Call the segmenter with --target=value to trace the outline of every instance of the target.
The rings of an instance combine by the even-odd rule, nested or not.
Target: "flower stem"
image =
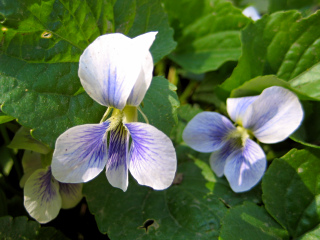
[[[107,110],[103,116],[100,122],[101,123],[105,121],[111,112],[113,108],[112,107],[108,107]]]
[[[140,107],[137,108],[140,113],[144,119],[147,124],[149,124],[148,118],[147,117],[142,111]]]
[[[18,161],[15,154],[14,154],[12,149],[8,148],[8,151],[14,163],[14,166],[17,173],[19,179],[21,179],[22,175],[23,175],[22,170]],[[6,146],[10,144],[10,139],[7,132],[6,128],[2,123],[0,126],[0,130]]]

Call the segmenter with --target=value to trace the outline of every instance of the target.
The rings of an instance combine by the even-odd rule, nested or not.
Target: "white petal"
[[[108,160],[106,168],[106,175],[109,182],[113,186],[121,189],[126,192],[128,184],[128,168],[127,159],[129,139],[129,135],[127,131],[124,126],[120,123],[115,130],[110,131],[109,149],[109,153]]]
[[[212,112],[203,112],[198,114],[189,122],[184,130],[183,135],[183,139],[189,146],[197,151],[204,152],[212,152],[217,150],[221,148],[225,142],[224,139],[227,134],[235,128],[232,124],[230,120],[218,113]]]
[[[143,123],[127,123],[126,125],[132,138],[132,142],[130,150],[129,165],[129,169],[134,178],[137,180],[139,184],[148,186],[156,190],[161,190],[169,187],[172,183],[176,173],[177,162],[175,150],[171,141],[166,135],[151,125]]]
[[[232,98],[228,98],[227,101],[227,111],[231,119],[235,122],[239,124],[242,124],[242,120],[244,113],[245,115],[246,110],[258,97],[259,96],[254,96],[252,97]]]
[[[53,175],[58,181],[68,183],[77,183],[89,181],[97,176],[103,169],[107,161],[107,134],[106,132],[110,122],[105,122],[100,124],[89,124],[77,126],[69,129],[61,135],[59,137],[56,142],[55,150],[53,154],[52,164],[51,166]]]
[[[23,188],[27,180],[37,169],[41,169],[42,168],[41,157],[40,153],[29,151],[31,150],[25,150],[24,153],[22,160],[22,163],[24,174],[21,179],[19,185],[20,183],[20,187]]]
[[[59,192],[59,183],[52,178],[51,171],[46,169],[39,169],[34,172],[29,178],[26,183],[24,189],[24,204],[26,209],[30,215],[40,223],[46,223],[54,219],[58,214],[60,210],[61,206],[61,198]]]
[[[141,71],[141,62],[143,59],[141,55],[140,49],[135,48],[135,41],[119,33],[113,33],[100,36],[85,49],[84,53],[80,57],[78,74],[85,91],[96,101],[102,105],[123,109],[135,83]]]
[[[139,106],[145,95],[151,83],[152,78],[153,66],[153,61],[152,56],[149,50],[152,44],[155,39],[157,32],[149,32],[147,33],[139,36],[133,39],[134,43],[136,47],[141,49],[141,57],[142,55],[141,64],[141,71],[137,80],[133,88],[127,101],[127,105],[135,106]]]
[[[59,191],[61,196],[62,202],[62,207],[60,208],[67,209],[72,208],[76,206],[79,203],[83,196],[82,193],[82,188],[83,184],[82,183],[78,184],[63,183],[59,183]]]
[[[261,94],[247,109],[243,119],[243,126],[248,129],[250,129],[258,140],[264,143],[274,143],[282,141],[289,137],[299,126],[303,118],[303,109],[296,95],[287,89],[280,87],[274,86],[264,90]]]
[[[264,153],[260,146],[256,143],[250,139],[247,139],[244,148],[235,151],[228,157],[226,161],[224,173],[229,182],[230,185],[234,192],[241,192],[248,191],[258,183],[262,177],[265,171],[266,167],[266,158]]]
[[[246,8],[245,8],[242,13],[244,13],[242,14],[250,18],[254,21],[259,20],[261,17],[256,9],[257,8],[252,7],[254,6],[250,6]]]

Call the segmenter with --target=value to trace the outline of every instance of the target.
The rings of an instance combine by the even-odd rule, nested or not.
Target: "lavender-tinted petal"
[[[184,130],[183,134],[183,138],[186,143],[192,148],[200,152],[211,152],[216,151],[222,147],[225,143],[224,139],[229,132],[235,129],[230,120],[218,113],[212,112],[203,112],[198,114],[189,122]]]
[[[266,167],[266,158],[264,153],[260,146],[256,143],[250,139],[247,139],[244,147],[235,151],[227,158],[225,166],[224,173],[229,182],[230,185],[234,192],[244,192],[249,190],[257,184],[261,179],[265,171]]]
[[[152,79],[153,65],[153,61],[152,56],[149,50],[152,44],[155,39],[157,32],[149,32],[132,39],[137,48],[141,49],[141,71],[129,96],[127,101],[127,105],[135,106],[139,106],[145,95],[147,90],[149,87]]]
[[[274,143],[282,141],[289,137],[299,126],[303,118],[303,110],[298,98],[294,93],[284,88],[276,86],[274,86],[264,90],[261,94],[247,109],[243,119],[243,126],[248,129],[250,129],[258,140],[264,143]]]
[[[169,187],[172,183],[176,172],[177,162],[175,150],[171,141],[167,136],[156,128],[148,124],[142,123],[128,123],[125,124],[129,131],[132,139],[132,142],[130,150],[129,165],[129,169],[134,178],[138,181],[139,184],[148,186],[156,190],[161,190]]]
[[[41,169],[42,167],[41,158],[41,154],[39,153],[28,150],[25,150],[24,153],[22,160],[22,165],[24,173],[24,174],[20,180],[19,184],[22,189],[28,179],[37,169]]]
[[[55,180],[52,177],[51,171],[47,169],[38,169],[32,174],[26,182],[24,189],[24,205],[26,209],[32,218],[36,219],[40,223],[46,223],[54,219],[58,214],[60,210],[61,206],[61,198],[59,192],[59,183]]]
[[[213,152],[210,157],[210,165],[212,169],[218,177],[222,177],[224,175],[224,171],[226,160],[229,156],[234,150],[234,146],[232,145],[231,141],[227,141],[219,150]]]
[[[242,119],[245,113],[247,108],[258,98],[258,96],[254,96],[252,97],[232,98],[228,98],[227,101],[227,111],[231,119],[235,122],[239,124],[242,124]]]
[[[89,124],[77,126],[69,129],[61,135],[59,137],[56,142],[55,150],[53,154],[52,165],[51,164],[53,175],[58,181],[68,183],[77,183],[89,181],[97,176],[103,169],[107,161],[107,129],[109,125],[109,121],[99,124]]]
[[[141,62],[143,58],[140,51],[136,47],[133,40],[119,33],[113,33],[100,36],[86,48],[80,58],[78,72],[81,83],[88,94],[96,101],[102,105],[123,109],[135,83],[141,71]]]
[[[82,188],[83,184],[82,183],[78,184],[62,183],[59,182],[59,191],[62,201],[62,207],[60,208],[67,209],[72,208],[76,206],[79,203],[83,196],[82,193]]]
[[[109,153],[108,160],[106,168],[106,175],[109,182],[113,187],[119,188],[126,192],[128,184],[128,168],[127,159],[129,139],[129,135],[127,131],[124,126],[120,123],[115,130],[110,131],[109,148]]]

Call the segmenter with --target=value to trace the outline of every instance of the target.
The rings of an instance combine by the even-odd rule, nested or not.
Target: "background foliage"
[[[303,239],[320,239],[320,125],[320,22],[319,1],[255,0],[96,0],[92,1],[76,0],[0,0],[0,128],[1,132],[0,163],[0,239],[9,239],[224,239]],[[173,185],[164,191],[157,191],[138,185],[132,177],[127,192],[111,187],[103,174],[84,185],[83,193],[85,197],[75,209],[61,211],[58,218],[47,224],[41,225],[31,219],[23,207],[23,191],[18,184],[23,174],[21,163],[24,149],[36,151],[31,142],[8,146],[21,125],[30,131],[33,137],[53,149],[57,137],[67,129],[78,124],[99,122],[106,109],[92,100],[82,89],[77,73],[79,57],[85,48],[98,36],[107,33],[120,32],[133,37],[149,31],[159,31],[151,50],[155,65],[154,78],[144,100],[142,109],[151,123],[169,136],[175,145],[178,159],[178,170]],[[268,159],[268,168],[260,184],[247,193],[235,194],[230,188],[226,179],[215,176],[208,164],[209,155],[193,151],[182,141],[182,132],[188,121],[201,111],[216,111],[226,115],[225,100],[229,97],[239,97],[259,94],[263,89],[275,85],[285,87],[296,93],[300,99],[305,111],[304,122],[291,138],[281,143],[272,145],[262,145]],[[249,5],[255,6],[263,17],[255,22],[242,14],[242,10]],[[43,162],[49,161],[51,152],[43,152]]]

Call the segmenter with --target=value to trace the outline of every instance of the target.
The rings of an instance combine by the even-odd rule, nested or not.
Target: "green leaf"
[[[179,8],[177,15],[184,24],[190,23],[182,29],[181,36],[177,38],[178,44],[177,49],[169,57],[185,69],[195,73],[201,73],[212,70],[216,70],[224,63],[228,61],[237,61],[241,54],[240,31],[250,20],[242,14],[241,10],[234,7],[228,2],[217,0],[213,4],[209,5],[212,8],[208,12],[208,6],[205,6],[203,11],[208,14],[199,16],[199,18],[195,18],[199,14],[191,6],[187,8],[181,7],[180,2],[174,1],[166,6],[170,13],[175,9]],[[201,8],[201,4],[197,4],[197,8]],[[207,5],[205,1],[200,1],[205,5]],[[184,15],[190,17],[181,17]],[[193,18],[191,22],[190,16]]]
[[[316,240],[320,239],[320,226],[317,226],[315,229],[305,234],[298,238],[298,240]]]
[[[273,86],[281,86],[293,92],[298,96],[300,100],[316,100],[316,99],[312,97],[302,89],[298,87],[296,87],[296,88],[285,81],[280,79],[273,75],[268,75],[266,76],[260,76],[245,82],[244,84],[237,88],[233,90],[232,91],[230,97],[236,98],[237,97],[242,97],[247,96],[258,95],[266,88]]]
[[[308,69],[300,75],[293,79],[289,81],[290,85],[295,88],[302,92],[306,93],[309,96],[314,98],[318,100],[320,100],[320,63],[316,63],[312,68]]]
[[[276,239],[280,240],[285,239],[289,239],[287,231],[282,228],[268,213],[264,208],[248,202],[247,201],[244,205],[235,207],[230,210],[223,220],[222,225],[220,236],[221,239],[226,240],[240,239],[245,240],[259,239],[263,240],[272,239]]]
[[[141,108],[143,112],[147,117],[150,124],[156,127],[163,132],[169,136],[173,128],[178,122],[177,115],[177,109],[180,105],[176,92],[175,93],[176,88],[173,84],[169,83],[168,80],[163,77],[154,77],[150,86],[143,101],[143,107]],[[139,114],[139,121],[142,122],[144,121],[143,117]]]
[[[211,239],[217,239],[219,234],[220,221],[229,208],[247,201],[251,201],[255,203],[261,203],[261,192],[258,186],[249,192],[237,194],[232,191],[226,179],[216,177],[207,163],[210,154],[197,153],[184,145],[177,146],[177,154],[179,162],[177,173],[172,186],[165,190],[161,191],[155,191],[149,188],[138,185],[133,178],[130,179],[128,189],[125,193],[118,189],[111,187],[106,178],[105,174],[101,174],[95,179],[84,185],[83,193],[86,197],[91,212],[95,215],[99,230],[103,233],[107,233],[111,239]],[[150,227],[145,227],[150,223]]]
[[[257,22],[249,24],[247,28],[242,33],[242,55],[237,66],[230,77],[220,86],[220,90],[225,97],[228,97],[231,91],[235,88],[239,87],[247,81],[258,76],[273,74],[279,78],[288,81],[298,76],[312,67],[320,61],[320,46],[319,42],[320,36],[320,32],[317,30],[320,23],[320,12],[303,19],[300,13],[296,11],[289,11],[275,13],[269,16],[265,16]]]
[[[19,123],[33,130],[32,135],[37,139],[53,148],[57,137],[67,129],[76,125],[99,122],[106,108],[94,102],[86,93],[76,94],[81,87],[78,75],[78,61],[81,53],[95,38],[107,32],[112,32],[122,28],[131,37],[149,31],[159,31],[157,38],[151,49],[155,63],[174,48],[175,44],[172,38],[173,32],[168,24],[166,15],[161,7],[159,0],[137,0],[132,4],[128,1],[104,1],[100,0],[83,2],[79,0],[73,1],[42,1],[30,0],[21,2],[17,0],[7,0],[0,3],[0,13],[3,19],[1,23],[0,30],[0,102],[4,113],[18,119]],[[129,4],[131,16],[127,19],[118,9]],[[167,116],[169,120],[175,117]]]
[[[284,156],[282,158],[274,160],[262,180],[263,200],[268,211],[281,225],[285,227],[293,238],[296,238],[317,227],[320,223],[320,191],[319,187],[320,181],[319,175],[320,169],[320,150],[299,150],[293,149]]]
[[[40,153],[45,154],[49,153],[52,150],[44,144],[34,139],[31,135],[30,130],[24,127],[21,127],[16,133],[10,144],[6,147],[12,148],[29,150]]]
[[[315,148],[320,148],[320,127],[318,123],[319,123],[320,119],[320,103],[318,102],[303,102],[304,115],[304,119],[300,127],[292,134],[290,138],[294,140],[295,141],[307,146]]]
[[[126,192],[110,186],[104,174],[100,174],[99,177],[84,185],[83,193],[86,197],[90,210],[95,216],[99,229],[103,233],[107,233],[111,239],[213,239],[217,239],[219,234],[220,220],[227,210],[223,203],[215,196],[213,195],[205,185],[207,181],[202,177],[199,169],[191,162],[180,165],[178,171],[179,177],[175,179],[175,184],[168,189],[163,191],[155,191],[147,187],[139,186],[134,179],[130,179],[129,187]]]
[[[307,7],[309,7],[312,5],[317,3],[319,1],[315,0],[303,0],[305,1],[297,0],[289,0],[291,1],[285,0],[270,0],[269,8],[269,12],[273,12],[286,10],[295,9],[299,9]]]
[[[173,141],[177,144],[181,143],[183,141],[182,136],[183,131],[188,122],[195,116],[199,113],[203,111],[202,110],[196,107],[192,107],[191,105],[182,105],[178,110],[178,123],[176,127],[173,130],[171,134],[171,138],[175,140]]]
[[[2,112],[0,112],[0,124],[2,124],[8,122],[9,122],[15,119],[16,118],[7,115]]]
[[[66,240],[67,238],[60,232],[51,227],[40,228],[40,224],[34,221],[30,221],[25,217],[21,217],[13,218],[9,216],[0,218],[0,239],[14,239],[37,240],[42,240],[46,239],[57,240]]]

